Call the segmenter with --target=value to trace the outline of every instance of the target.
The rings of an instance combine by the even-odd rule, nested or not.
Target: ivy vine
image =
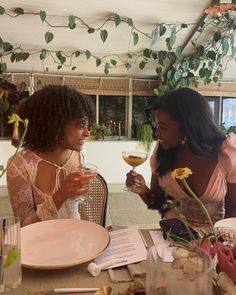
[[[87,30],[87,34],[99,34],[101,42],[105,43],[109,38],[109,32],[107,28],[108,23],[113,22],[117,28],[123,23],[130,27],[130,36],[134,46],[138,45],[141,35],[150,40],[150,47],[142,49],[139,53],[128,51],[125,56],[116,54],[112,55],[100,56],[94,54],[88,49],[85,50],[77,49],[69,53],[64,51],[59,48],[55,51],[44,48],[33,52],[19,46],[14,45],[0,37],[0,75],[4,75],[7,71],[6,57],[10,56],[11,63],[26,61],[31,55],[38,55],[45,72],[49,71],[47,64],[47,60],[50,56],[57,65],[58,70],[69,66],[73,72],[77,69],[73,62],[84,55],[87,60],[94,58],[96,68],[102,66],[105,74],[109,74],[114,67],[124,67],[128,70],[135,64],[139,64],[140,70],[143,70],[148,63],[152,63],[155,68],[157,76],[160,82],[160,86],[156,92],[161,92],[181,86],[187,87],[192,83],[196,84],[199,78],[207,84],[213,81],[218,82],[222,80],[224,72],[230,60],[235,59],[236,53],[235,38],[234,38],[236,26],[235,19],[235,9],[220,15],[205,15],[202,20],[198,25],[190,42],[192,47],[191,53],[187,54],[183,54],[184,46],[175,46],[178,35],[181,31],[194,24],[181,23],[183,24],[164,24],[166,23],[154,24],[151,32],[144,32],[136,26],[132,18],[128,17],[122,17],[115,13],[110,16],[97,27],[92,27],[80,17],[75,15],[68,15],[66,24],[58,26],[50,22],[46,11],[41,10],[35,13],[26,11],[20,7],[15,8],[10,12],[6,11],[4,7],[0,6],[0,15],[7,15],[9,19],[29,15],[41,18],[42,25],[46,25],[47,29],[44,36],[45,46],[54,40],[54,35],[50,28],[65,28],[69,30]],[[215,29],[213,33],[207,41],[203,44],[199,41],[202,33],[210,27]],[[154,49],[158,42],[165,38],[166,49],[158,50]],[[221,1],[213,0],[211,4],[216,4]],[[232,3],[236,3],[236,0],[232,0]]]

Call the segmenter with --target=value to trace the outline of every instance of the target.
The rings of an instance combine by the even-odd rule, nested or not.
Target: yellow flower
[[[171,174],[172,177],[178,179],[182,180],[183,179],[189,177],[189,175],[193,174],[192,173],[191,169],[190,169],[186,167],[184,168],[178,168],[174,170]]]

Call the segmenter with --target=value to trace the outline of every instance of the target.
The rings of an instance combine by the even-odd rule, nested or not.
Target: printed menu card
[[[106,268],[113,268],[141,261],[146,260],[147,251],[146,250],[142,236],[138,229],[130,228],[123,229],[109,232],[110,237],[110,241],[109,245],[100,256],[95,259],[95,264],[102,264],[108,261],[114,260],[116,262],[111,266]]]

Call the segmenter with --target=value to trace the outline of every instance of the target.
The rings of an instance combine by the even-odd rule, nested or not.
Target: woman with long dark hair
[[[166,205],[166,198],[181,200],[182,206],[182,212],[187,218],[190,223],[197,226],[208,225],[208,221],[197,204],[188,194],[182,182],[173,178],[170,173],[175,169],[187,167],[191,169],[192,173],[187,180],[190,187],[201,200],[208,210],[213,221],[228,217],[236,216],[236,138],[235,134],[231,133],[226,136],[221,132],[215,123],[213,117],[210,107],[206,99],[197,92],[189,88],[181,88],[159,97],[157,97],[153,107],[156,124],[157,145],[151,158],[152,177],[150,190],[146,185],[143,177],[132,172],[127,173],[127,185],[131,187],[132,191],[138,193],[143,200],[150,208],[159,210],[163,217],[170,218],[178,217],[178,214],[172,209],[170,210]]]

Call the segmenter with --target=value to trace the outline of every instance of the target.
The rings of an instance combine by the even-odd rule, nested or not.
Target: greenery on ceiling
[[[115,13],[107,18],[98,28],[91,27],[85,20],[78,16],[70,14],[67,18],[67,24],[58,26],[50,22],[46,11],[32,12],[26,11],[20,7],[15,8],[8,12],[4,7],[0,6],[0,15],[7,15],[10,20],[17,17],[21,18],[25,18],[29,15],[41,18],[42,26],[46,27],[44,36],[45,46],[34,52],[28,50],[20,45],[11,44],[8,40],[4,40],[0,36],[0,75],[4,75],[7,71],[7,61],[10,56],[11,63],[23,62],[33,55],[38,55],[42,63],[42,67],[45,72],[49,71],[47,64],[48,58],[52,58],[57,65],[58,70],[68,67],[73,71],[76,71],[75,61],[84,56],[87,60],[94,59],[94,66],[104,68],[104,74],[112,73],[112,69],[116,67],[125,67],[128,71],[133,65],[138,63],[140,70],[143,70],[147,64],[151,63],[155,68],[157,76],[160,82],[160,86],[157,92],[161,92],[181,86],[187,87],[192,83],[196,84],[199,77],[206,85],[213,81],[217,82],[221,81],[228,62],[236,57],[236,49],[234,36],[236,27],[235,18],[235,10],[224,13],[221,15],[205,15],[199,24],[168,24],[164,23],[154,24],[151,32],[146,32],[137,27],[133,19],[129,17],[123,17]],[[130,32],[127,38],[133,42],[133,49],[140,41],[141,35],[150,40],[150,46],[138,52],[127,49],[127,54],[123,55],[114,54],[116,55],[96,56],[90,49],[82,50],[78,47],[72,52],[68,53],[59,48],[56,50],[51,50],[47,48],[47,44],[52,43],[55,37],[52,30],[63,28],[70,30],[87,30],[88,35],[99,34],[102,43],[109,42],[110,33],[107,24],[113,22],[117,28],[117,34],[121,24],[125,24],[130,28]],[[193,25],[196,26],[190,43],[192,47],[192,52],[186,55],[183,51],[186,44],[176,46],[180,32]],[[204,44],[201,44],[200,36],[206,32],[210,28],[214,27],[214,32]],[[164,40],[166,49],[158,50],[158,43]],[[211,5],[220,4],[219,0],[213,0]],[[236,3],[236,0],[232,0],[232,3]]]

